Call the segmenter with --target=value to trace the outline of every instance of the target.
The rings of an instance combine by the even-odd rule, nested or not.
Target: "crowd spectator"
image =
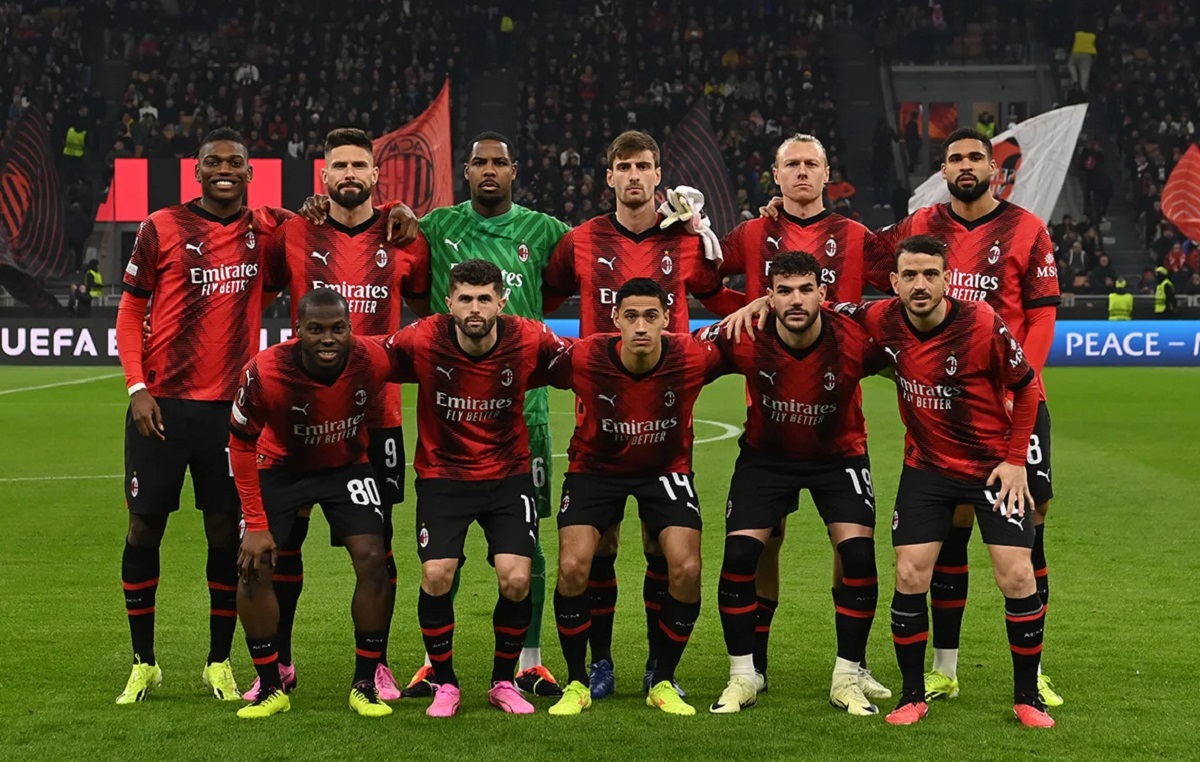
[[[923,2],[893,2],[878,0],[868,3],[873,16],[872,33],[877,54],[886,61],[911,64],[963,63],[1019,64],[1031,61],[1030,41],[1041,35],[1041,30],[1053,28],[1055,14],[1061,11],[1051,3],[1027,2],[1004,3],[998,2],[959,3]]]
[[[757,1],[733,5],[712,0],[664,0],[650,5],[575,3],[540,4],[536,12],[515,18],[515,27],[525,48],[514,51],[521,77],[516,139],[521,165],[516,199],[573,223],[615,209],[612,191],[606,186],[604,149],[619,132],[632,128],[646,130],[665,146],[673,128],[699,98],[704,100],[731,174],[740,214],[749,218],[774,193],[771,171],[775,148],[784,137],[799,131],[817,134],[826,143],[831,167],[838,168],[840,146],[823,45],[824,13],[830,6],[817,0],[786,4]]]

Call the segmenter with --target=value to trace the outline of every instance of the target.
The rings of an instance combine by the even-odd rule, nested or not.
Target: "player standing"
[[[329,194],[330,206],[326,223],[318,227],[297,216],[283,225],[273,240],[271,261],[285,263],[270,279],[273,289],[290,289],[293,324],[298,318],[298,304],[305,294],[316,288],[329,287],[346,297],[355,334],[364,335],[390,335],[401,328],[402,298],[417,315],[428,315],[429,249],[422,235],[403,248],[387,243],[388,214],[370,204],[378,174],[370,138],[360,129],[338,128],[327,134],[324,147],[325,166],[321,173]],[[390,384],[368,417],[369,453],[386,518],[384,536],[391,590],[389,604],[389,629],[394,604],[397,573],[392,550],[393,506],[404,499],[405,462],[400,384]],[[308,532],[310,508],[296,515],[291,535],[281,539],[273,586],[281,609],[276,641],[284,689],[290,692],[296,683],[291,644],[296,607],[303,587],[303,561],[301,549]],[[400,691],[387,663],[387,641],[385,637],[375,683],[381,700],[399,699]],[[257,696],[258,682],[243,696],[252,702]],[[334,544],[341,545],[341,537],[331,537]]]
[[[237,621],[236,597],[239,502],[227,454],[229,406],[237,388],[237,372],[258,350],[263,297],[264,255],[270,237],[290,213],[276,209],[248,210],[244,205],[246,187],[253,177],[244,140],[235,131],[221,128],[206,135],[199,149],[195,175],[201,187],[200,199],[156,211],[142,223],[125,275],[117,322],[117,343],[130,397],[125,436],[125,499],[130,514],[121,572],[135,661],[118,705],[141,701],[163,681],[154,650],[155,605],[160,565],[160,546],[169,515],[178,509],[186,470],[191,472],[196,507],[203,512],[208,551],[207,576],[210,599],[210,649],[201,678],[218,700],[240,699],[228,658]],[[148,306],[156,331],[144,341],[142,325]]]
[[[559,577],[555,595],[555,616],[570,678],[562,699],[548,711],[554,716],[576,715],[591,706],[593,694],[586,665],[593,605],[587,596],[590,568],[604,533],[622,520],[627,497],[637,498],[640,518],[665,557],[668,583],[654,633],[657,661],[646,704],[672,715],[693,715],[695,708],[685,703],[673,684],[676,669],[700,613],[701,515],[691,467],[692,411],[702,386],[715,378],[721,355],[712,347],[686,333],[664,334],[671,318],[668,291],[651,278],[633,278],[616,289],[614,304],[619,335],[593,333],[577,342],[551,367],[551,384],[574,390],[583,408],[568,451],[569,461],[559,513]]]
[[[500,314],[506,305],[502,271],[494,264],[473,258],[451,268],[449,279],[448,314],[423,319],[388,338],[386,344],[398,367],[397,380],[419,383],[417,408],[419,441],[414,467],[417,473],[416,540],[423,571],[417,612],[426,649],[433,666],[434,700],[426,712],[431,717],[450,717],[458,711],[460,693],[453,665],[454,601],[451,592],[470,525],[477,521],[483,528],[500,587],[493,618],[495,645],[490,703],[511,714],[533,714],[534,708],[519,692],[512,680],[533,614],[530,593],[531,561],[537,541],[538,521],[523,405],[526,389],[545,384],[545,369],[567,345],[540,322]]]
[[[607,149],[607,184],[616,191],[616,211],[587,221],[564,236],[545,270],[548,313],[577,291],[580,295],[580,337],[610,331],[617,291],[631,278],[651,278],[664,287],[669,312],[666,330],[685,334],[689,331],[688,292],[721,316],[742,306],[741,295],[724,287],[719,272],[720,259],[709,259],[701,239],[681,225],[662,228],[664,218],[654,205],[655,191],[661,181],[660,152],[655,139],[644,133],[630,130],[618,136]],[[616,690],[612,654],[612,634],[617,591],[615,562],[619,541],[619,524],[612,524],[606,531],[592,561],[589,588],[591,599],[591,647],[590,684],[593,698],[602,699]],[[649,649],[643,687],[648,692],[652,683],[661,682],[654,675],[659,616],[668,588],[667,562],[650,535],[643,533],[647,566],[643,584]]]
[[[452,267],[468,259],[482,259],[501,268],[506,296],[505,314],[542,321],[542,273],[555,247],[570,226],[550,216],[512,203],[512,184],[516,176],[516,164],[511,141],[497,132],[483,132],[471,141],[471,151],[463,170],[470,187],[470,200],[453,206],[432,210],[421,219],[420,226],[428,242],[431,259],[431,310],[445,313]],[[532,613],[529,629],[520,657],[516,682],[522,690],[541,696],[561,696],[561,690],[551,673],[542,665],[540,647],[546,590],[545,557],[539,540],[534,549],[531,583]],[[530,389],[525,400],[525,418],[529,433],[530,463],[538,515],[540,519],[550,515],[551,446],[547,389]],[[418,670],[403,693],[405,697],[429,696],[433,692],[430,680],[433,670],[427,657],[425,666]],[[458,590],[458,574],[450,595]]]
[[[913,235],[928,234],[946,243],[948,260],[947,287],[951,299],[986,302],[999,314],[1023,348],[1038,377],[1035,386],[1039,396],[1037,420],[1029,445],[1027,466],[1029,489],[1035,501],[1033,563],[1043,604],[1048,604],[1049,590],[1044,544],[1044,521],[1053,495],[1050,432],[1052,427],[1041,376],[1053,340],[1059,291],[1053,247],[1042,219],[1010,202],[996,199],[988,190],[997,171],[989,138],[971,129],[958,129],[945,140],[942,170],[952,201],[921,209],[879,234],[880,251],[893,252],[899,240]],[[928,698],[952,698],[958,695],[957,657],[968,584],[968,545],[975,514],[965,505],[956,514],[954,524],[935,567],[932,588],[934,655],[933,668],[926,676]],[[1039,667],[1039,690],[1043,701],[1051,707],[1063,702]],[[870,277],[875,285],[886,290],[886,273],[876,266]]]
[[[785,516],[798,508],[799,492],[808,489],[838,555],[845,575],[834,592],[837,653],[830,693],[830,705],[854,715],[875,715],[878,711],[865,692],[875,682],[861,665],[879,597],[874,546],[875,503],[859,381],[887,366],[887,357],[852,319],[821,307],[829,294],[821,281],[822,263],[806,252],[781,252],[773,259],[769,281],[771,314],[758,340],[736,342],[726,337],[719,324],[705,333],[723,356],[722,371],[745,375],[749,393],[747,420],[726,506],[726,535],[724,559],[718,586],[719,609],[731,666],[729,684],[709,711],[730,714],[753,705],[766,682],[754,666],[757,618],[756,573],[766,540]]]
[[[865,261],[876,249],[875,235],[866,227],[825,207],[823,194],[830,172],[825,147],[814,135],[796,134],[782,142],[776,152],[772,174],[783,195],[774,217],[766,216],[743,222],[720,241],[724,258],[720,271],[725,275],[745,274],[745,300],[747,305],[771,291],[770,271],[775,257],[785,251],[813,252],[820,265],[820,284],[824,287],[827,301],[859,303],[863,293]],[[757,602],[754,659],[756,673],[762,676],[760,687],[767,686],[768,647],[772,621],[779,602],[779,556],[787,524],[784,517],[765,542],[756,574]],[[890,699],[892,693],[866,671],[860,681],[868,699]],[[836,610],[844,576],[840,556],[835,547],[832,594]]]
[[[1031,554],[1035,533],[1026,507],[1032,503],[1026,476],[1026,455],[1038,408],[1037,376],[1001,317],[984,302],[946,297],[949,278],[944,244],[930,236],[914,236],[899,242],[890,284],[899,297],[872,303],[858,312],[857,319],[892,360],[900,412],[906,428],[904,465],[892,520],[897,570],[895,591],[891,607],[893,640],[903,680],[903,698],[886,720],[895,725],[913,724],[929,713],[923,671],[929,624],[926,600],[939,552],[950,530],[956,505],[972,505],[992,560],[997,584],[1005,598],[1005,616],[1014,674],[1014,714],[1028,727],[1054,726],[1038,694],[1037,667],[1042,649],[1045,607],[1037,591]],[[1013,393],[1011,416],[1007,408],[1007,394]]]
[[[357,577],[352,606],[357,661],[348,705],[363,717],[383,717],[393,711],[376,696],[375,680],[390,615],[388,579],[383,537],[385,521],[378,484],[367,456],[369,441],[367,426],[372,408],[380,406],[385,383],[392,369],[388,353],[377,343],[353,338],[348,300],[330,288],[316,288],[299,300],[295,327],[297,338],[264,350],[245,366],[231,413],[230,458],[242,502],[245,528],[238,557],[239,574],[238,606],[250,654],[260,680],[254,700],[237,712],[240,718],[262,718],[290,710],[290,700],[284,689],[275,639],[280,615],[272,581],[278,544],[290,535],[297,513],[318,502],[333,532],[346,544]]]

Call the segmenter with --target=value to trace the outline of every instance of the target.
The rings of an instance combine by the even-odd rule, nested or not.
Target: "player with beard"
[[[417,475],[416,538],[423,571],[417,612],[426,649],[433,666],[434,701],[426,712],[431,717],[450,717],[458,711],[460,693],[453,665],[454,598],[451,592],[471,523],[481,524],[499,583],[499,595],[493,615],[495,645],[489,702],[509,714],[532,714],[535,708],[521,696],[512,680],[533,614],[530,593],[531,560],[537,541],[538,520],[530,464],[529,435],[523,409],[526,390],[546,383],[545,373],[551,362],[567,345],[540,322],[501,313],[505,306],[505,288],[499,266],[476,258],[455,265],[450,272],[449,314],[423,319],[387,339],[386,344],[399,368],[396,380],[419,383],[417,404],[419,440],[414,466]]]
[[[878,247],[874,234],[865,226],[824,207],[824,191],[830,172],[826,150],[817,137],[798,133],[780,143],[771,173],[782,194],[781,204],[776,206],[777,214],[743,222],[721,240],[723,256],[722,275],[745,275],[745,303],[750,303],[771,291],[770,271],[774,257],[786,251],[812,252],[819,262],[819,280],[829,302],[860,302],[863,293],[865,260]],[[757,689],[767,690],[768,648],[772,622],[780,600],[779,556],[787,524],[784,516],[765,541],[756,574],[757,602],[754,656]],[[866,668],[865,654],[859,681],[868,699],[890,699],[892,692],[876,680]],[[835,607],[842,592],[843,571],[840,556],[834,547],[832,595]]]
[[[302,297],[314,288],[329,287],[346,297],[355,332],[361,335],[389,335],[401,327],[402,298],[417,315],[428,315],[429,251],[423,235],[403,247],[388,243],[389,214],[369,203],[378,177],[371,141],[362,130],[341,127],[328,133],[324,146],[325,162],[322,175],[331,199],[327,224],[316,226],[299,217],[286,222],[272,241],[269,261],[282,264],[269,276],[274,289],[290,288],[293,323]],[[391,384],[379,398],[381,406],[370,411],[368,422],[370,458],[380,490],[386,522],[384,535],[391,588],[388,622],[393,609],[397,574],[392,549],[392,507],[404,500],[405,468],[400,384]],[[281,542],[273,586],[280,606],[280,623],[276,640],[284,690],[290,692],[297,684],[292,652],[292,630],[304,577],[302,546],[308,533],[310,508],[297,514],[291,535]],[[375,681],[381,699],[392,700],[401,696],[388,664],[386,637]],[[259,686],[258,680],[243,697],[253,702]],[[342,542],[336,535],[330,537],[335,546]]]
[[[653,278],[667,292],[668,332],[689,332],[688,293],[722,316],[742,305],[741,295],[723,286],[719,272],[720,259],[711,259],[701,237],[681,225],[663,227],[666,218],[654,205],[655,192],[661,181],[660,152],[656,141],[644,132],[628,131],[616,137],[608,148],[606,181],[616,194],[616,212],[591,219],[568,233],[559,244],[545,272],[546,308],[549,313],[573,293],[580,293],[580,337],[611,332],[616,292],[631,278]],[[619,524],[608,525],[590,568],[589,593],[592,604],[589,644],[591,648],[590,686],[593,699],[601,699],[615,692],[612,637],[618,583],[614,567],[619,543]],[[643,587],[649,652],[643,679],[644,692],[661,681],[654,678],[660,612],[669,586],[667,563],[653,536],[642,529],[647,564]],[[582,401],[577,408],[577,419],[587,414]]]
[[[929,713],[923,672],[929,621],[926,601],[937,560],[958,505],[971,505],[992,560],[997,584],[1005,598],[1005,619],[1013,667],[1014,715],[1025,726],[1047,728],[1055,726],[1038,694],[1038,664],[1042,650],[1045,606],[1037,591],[1031,554],[1035,533],[1027,511],[1033,500],[1028,486],[1026,460],[1038,408],[1037,376],[1001,317],[985,302],[948,297],[945,245],[931,236],[913,236],[898,243],[890,285],[899,297],[873,302],[855,312],[855,317],[890,358],[894,369],[900,413],[906,428],[904,465],[892,518],[893,541],[896,551],[896,585],[891,607],[892,635],[903,682],[901,703],[887,717],[888,724],[909,726]]]
[[[726,506],[725,554],[718,587],[719,607],[730,663],[730,683],[709,710],[722,715],[755,705],[762,685],[756,678],[755,632],[757,627],[756,574],[765,542],[784,517],[798,508],[800,492],[807,489],[823,521],[845,573],[834,592],[837,651],[829,699],[833,707],[861,717],[879,712],[865,692],[862,662],[875,612],[878,590],[873,534],[875,506],[859,380],[886,368],[887,358],[854,320],[821,306],[829,294],[819,279],[823,264],[806,252],[781,252],[772,263],[769,301],[771,312],[763,333],[754,341],[734,341],[717,325],[704,334],[723,355],[722,372],[745,375],[748,393],[747,420]]]
[[[196,508],[202,512],[208,549],[206,569],[210,604],[210,647],[201,679],[217,699],[235,701],[240,697],[228,658],[237,622],[236,597],[239,500],[227,456],[229,407],[237,390],[238,372],[258,349],[265,278],[264,253],[277,229],[291,214],[276,208],[246,209],[244,199],[253,175],[245,142],[233,129],[218,129],[203,137],[194,172],[201,189],[200,199],[155,211],[141,225],[125,274],[115,336],[130,398],[125,430],[125,498],[130,518],[120,570],[135,662],[118,704],[140,702],[163,681],[154,651],[156,596],[160,572],[160,548],[169,515],[178,510],[186,472],[190,472]],[[161,327],[151,336],[142,335],[148,306],[151,320]]]
[[[880,251],[894,250],[898,240],[917,234],[928,234],[947,244],[949,297],[956,299],[986,302],[999,314],[1023,348],[1038,377],[1036,385],[1039,396],[1037,422],[1029,442],[1027,466],[1029,487],[1035,501],[1033,562],[1042,601],[1048,605],[1049,591],[1044,542],[1045,520],[1053,493],[1051,478],[1051,421],[1041,376],[1053,340],[1059,291],[1053,248],[1043,221],[1037,216],[988,192],[996,173],[990,139],[972,129],[958,129],[945,139],[942,170],[952,201],[921,209],[879,233]],[[975,515],[965,504],[956,514],[954,526],[946,540],[934,572],[932,588],[934,658],[932,670],[926,675],[928,698],[952,698],[958,695],[957,657],[968,584],[968,546]],[[1039,689],[1042,700],[1051,707],[1063,702],[1039,667]],[[886,289],[888,276],[875,266],[871,276],[873,285]]]
[[[363,717],[384,717],[393,711],[376,696],[375,680],[390,613],[383,534],[385,522],[378,485],[367,455],[369,437],[366,424],[372,410],[381,405],[385,379],[393,372],[389,355],[377,342],[354,338],[348,300],[330,288],[315,288],[298,301],[295,329],[298,338],[273,346],[255,356],[245,367],[229,419],[230,463],[242,501],[245,527],[237,560],[241,578],[238,590],[238,608],[260,684],[253,701],[238,711],[239,718],[264,718],[291,709],[278,666],[277,633],[279,613],[272,580],[279,543],[290,534],[298,511],[317,502],[331,527],[348,550],[357,578],[352,604],[356,652],[349,706]]]

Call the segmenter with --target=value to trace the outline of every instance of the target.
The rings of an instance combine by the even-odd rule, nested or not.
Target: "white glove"
[[[689,186],[681,185],[675,188],[667,190],[667,199],[657,210],[666,216],[659,226],[664,229],[679,221],[685,221],[687,232],[701,237],[707,259],[718,264],[722,263],[723,257],[719,239],[713,231],[707,217],[702,214],[705,199],[702,192]]]

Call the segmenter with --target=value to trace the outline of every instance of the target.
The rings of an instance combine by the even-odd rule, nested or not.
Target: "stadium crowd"
[[[844,150],[833,111],[823,37],[827,4],[820,2],[777,4],[755,2],[733,5],[709,1],[685,3],[672,0],[645,8],[614,3],[589,4],[581,13],[577,3],[554,4],[515,21],[524,44],[514,55],[521,68],[517,135],[523,180],[517,200],[574,223],[613,209],[612,191],[603,183],[604,147],[621,131],[636,125],[664,141],[697,98],[706,97],[713,127],[731,173],[739,212],[748,219],[770,197],[773,185],[770,172],[773,150],[783,135],[809,131],[822,136],[835,171],[839,168],[838,150]]]
[[[1187,3],[1170,0],[1151,3],[1103,3],[1094,8],[1094,26],[1098,33],[1098,67],[1109,123],[1114,130],[1128,184],[1119,190],[1129,199],[1148,253],[1145,263],[1150,276],[1156,267],[1165,267],[1180,294],[1200,294],[1200,253],[1196,242],[1186,240],[1162,214],[1161,190],[1188,146],[1196,141],[1196,105],[1200,100],[1200,40],[1197,36],[1196,12]]]

